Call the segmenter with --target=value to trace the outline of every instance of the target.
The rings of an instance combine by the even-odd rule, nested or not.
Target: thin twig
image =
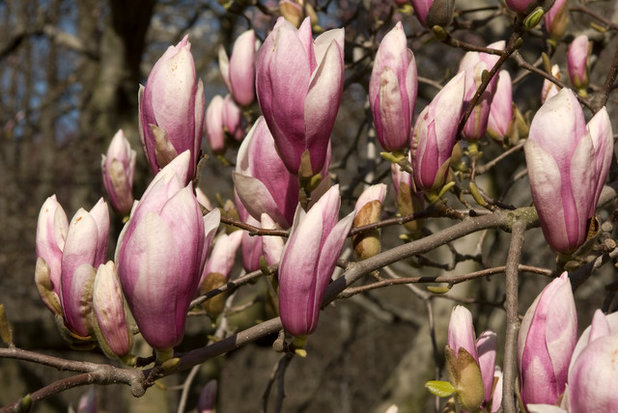
[[[187,401],[189,392],[193,381],[199,370],[201,366],[200,364],[193,366],[189,373],[182,386],[182,390],[178,406],[177,413],[184,413],[186,406]]]
[[[581,12],[589,15],[593,17],[604,25],[608,28],[612,30],[618,30],[618,25],[607,19],[598,13],[590,9],[589,9],[582,5],[578,5],[569,7],[569,11]]]
[[[337,298],[346,298],[370,290],[403,284],[426,283],[448,283],[450,286],[474,279],[481,278],[506,272],[506,266],[499,266],[465,274],[458,276],[428,276],[406,277],[383,280],[373,283],[357,287],[349,288],[341,292]],[[519,264],[518,269],[522,271],[530,272],[548,276],[552,276],[552,270],[538,267],[523,265]]]
[[[519,151],[524,145],[525,141],[521,141],[511,148],[505,151],[490,161],[483,165],[478,166],[476,169],[476,175],[481,175],[487,172],[501,161],[513,153]]]

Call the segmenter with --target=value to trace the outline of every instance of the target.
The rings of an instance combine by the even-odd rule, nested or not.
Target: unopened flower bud
[[[568,62],[568,69],[571,82],[577,89],[586,89],[589,83],[589,65],[588,61],[589,51],[589,41],[587,36],[582,34],[582,35],[576,37],[569,46],[567,64]]]
[[[202,139],[204,115],[204,94],[202,81],[197,78],[194,61],[190,51],[191,45],[186,35],[177,46],[170,46],[152,68],[145,86],[140,86],[139,95],[139,111],[140,115],[139,130],[142,145],[152,171],[156,173],[179,154],[189,149],[190,160],[187,164],[186,183],[194,177]]]
[[[356,202],[355,211],[355,215],[353,223],[354,228],[376,223],[379,221],[387,188],[385,184],[377,184],[367,188],[360,196]],[[352,240],[356,254],[361,259],[365,259],[373,256],[379,253],[381,248],[380,241],[380,229],[373,229],[371,230],[362,232],[353,236]]]
[[[547,11],[544,16],[544,23],[545,29],[552,39],[558,40],[563,37],[569,22],[567,3],[567,0],[556,0],[550,10]]]
[[[102,169],[104,186],[108,194],[111,205],[118,213],[124,216],[128,216],[133,204],[134,200],[132,192],[136,160],[136,152],[131,147],[122,130],[119,130],[114,136],[107,151],[106,155],[102,155],[102,161],[101,165]]]
[[[255,34],[253,30],[248,30],[241,34],[234,43],[232,52],[229,59],[222,46],[219,50],[219,64],[222,76],[230,94],[237,103],[242,106],[250,105],[254,99],[255,95],[255,70],[256,50],[259,43],[256,39]]]
[[[564,391],[566,383],[569,363],[577,338],[577,316],[570,281],[566,272],[545,287],[526,312],[519,331],[518,348],[518,362],[520,369],[520,380],[521,396],[524,403],[538,403],[555,404]]]
[[[130,352],[132,344],[131,335],[129,331],[125,313],[122,293],[115,266],[111,260],[105,264],[101,264],[97,270],[94,281],[92,300],[93,312],[94,317],[92,321],[92,325],[97,339],[101,348],[107,356],[113,359],[122,359]]]

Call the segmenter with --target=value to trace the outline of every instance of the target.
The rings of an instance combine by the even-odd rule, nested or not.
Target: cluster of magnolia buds
[[[615,356],[618,350],[618,312],[607,315],[597,309],[590,326],[585,329],[578,341],[577,314],[569,277],[566,272],[546,286],[527,310],[519,331],[517,358],[519,370],[519,394],[527,412],[536,413],[608,412],[618,410],[618,395],[610,384],[618,369],[618,361]],[[450,382],[428,382],[427,387],[435,394],[443,396],[453,395],[461,408],[468,411],[476,411],[480,408],[488,412],[498,412],[502,399],[502,372],[496,364],[496,334],[491,331],[485,331],[475,338],[472,314],[465,307],[455,306],[450,317],[445,355]]]
[[[125,300],[142,336],[164,359],[183,339],[187,314],[193,299],[227,283],[239,249],[246,272],[278,265],[278,309],[284,329],[295,337],[310,334],[317,328],[322,302],[350,230],[379,223],[387,191],[386,184],[369,185],[357,200],[354,211],[339,220],[341,201],[339,185],[331,185],[328,172],[331,155],[331,134],[339,108],[344,84],[344,29],[327,30],[314,39],[310,15],[296,25],[280,17],[260,48],[251,29],[237,38],[230,58],[221,48],[218,60],[228,96],[214,96],[205,112],[204,86],[197,76],[187,37],[162,55],[139,90],[139,136],[154,178],[137,202],[133,196],[136,154],[120,130],[102,159],[103,182],[113,208],[126,219],[117,242],[113,261],[106,261],[110,224],[108,206],[102,199],[88,212],[81,208],[70,221],[54,195],[46,200],[38,220],[36,281],[39,293],[75,346],[96,343],[110,356],[130,362],[131,335],[124,304]],[[377,50],[367,94],[377,137],[383,148],[412,169],[405,171],[392,164],[393,192],[399,214],[408,216],[425,208],[423,195],[433,202],[451,178],[451,163],[460,137],[472,148],[486,134],[500,143],[513,134],[518,113],[512,102],[512,82],[507,70],[487,81],[487,74],[497,62],[506,42],[490,43],[487,53],[470,51],[462,59],[458,70],[413,121],[418,85],[416,61],[400,22],[384,36]],[[574,92],[545,85],[542,92],[544,103],[532,120],[525,149],[532,194],[546,240],[558,253],[571,254],[584,243],[611,163],[612,133],[608,112],[603,108],[587,123]],[[576,321],[568,279],[564,276],[550,284],[527,313],[520,337],[520,380],[522,399],[530,405],[561,403],[573,412],[577,403],[592,397],[584,382],[590,374],[589,365],[615,346],[615,342],[598,344],[603,337],[615,334],[612,318],[597,316],[582,348],[575,347]],[[501,401],[500,369],[496,367],[496,334],[488,330],[475,337],[471,314],[463,307],[456,307],[451,315],[446,356],[453,392],[463,409],[497,411]],[[230,208],[241,222],[257,230],[288,230],[288,237],[254,236],[240,230],[218,233],[222,215],[193,184],[200,158],[204,121],[212,152],[223,153],[227,134],[240,143],[233,174],[235,206]],[[568,53],[569,77],[581,96],[588,86],[588,38],[575,38]],[[411,1],[421,24],[431,27],[448,25],[452,17],[453,1]],[[380,231],[377,227],[353,234],[352,241],[357,258],[366,259],[381,252]],[[545,28],[556,37],[562,36],[564,2],[556,1],[546,14]],[[245,136],[243,109],[252,105],[256,97],[262,113]],[[202,306],[214,320],[224,310],[224,294]],[[521,15],[546,2],[507,1],[508,7]],[[405,224],[412,237],[421,237],[419,219]],[[561,330],[548,330],[554,317]],[[487,86],[471,105],[481,83]],[[470,115],[462,125],[462,114],[467,110]]]
[[[577,340],[577,315],[569,278],[566,272],[546,286],[526,312],[520,328],[518,344],[518,356],[521,398],[528,411],[537,413],[562,412],[609,412],[618,410],[618,396],[612,383],[618,369],[618,361],[616,357],[618,350],[618,312],[606,315],[599,310],[595,312],[591,323]]]

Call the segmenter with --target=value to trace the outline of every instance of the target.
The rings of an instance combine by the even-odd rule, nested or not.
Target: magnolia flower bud
[[[494,395],[492,393],[494,382],[496,362],[497,336],[493,331],[484,331],[479,337],[476,342],[476,346],[478,354],[480,368],[483,381],[485,400],[486,403],[490,401]]]
[[[102,163],[103,183],[113,208],[120,214],[126,216],[130,213],[134,200],[132,192],[136,160],[136,152],[131,147],[122,130],[119,130],[114,136],[111,142],[106,155],[102,155]]]
[[[410,145],[410,132],[418,86],[416,63],[412,52],[407,46],[407,40],[401,22],[398,22],[393,29],[386,34],[379,46],[374,63],[369,86],[369,100],[378,138],[386,151],[402,150]]]
[[[531,11],[536,5],[536,0],[505,0],[508,8],[516,12],[521,13],[525,13]]]
[[[386,196],[386,192],[387,188],[385,184],[376,184],[365,189],[358,199],[355,206],[355,215],[353,223],[353,228],[359,227],[379,222],[382,209],[382,205]],[[376,229],[357,234],[353,236],[352,240],[356,254],[361,259],[365,259],[373,256],[379,253],[381,248],[380,241],[380,230]]]
[[[223,109],[224,101],[223,97],[219,95],[215,95],[211,100],[206,110],[206,119],[205,123],[206,135],[212,152],[216,154],[223,153],[225,150],[225,137],[223,123]]]
[[[558,40],[558,39],[562,38],[567,28],[569,19],[568,16],[567,0],[556,0],[551,8],[543,15],[545,29],[552,39]]]
[[[548,100],[537,112],[530,126],[529,138],[524,146],[529,175],[532,196],[546,240],[555,250],[564,253],[570,253],[583,244],[587,236],[590,219],[594,216],[597,203],[610,166],[613,142],[610,119],[604,107],[586,125],[583,112],[573,92],[569,89],[563,89],[554,97]]]
[[[62,207],[58,202],[55,195],[48,197],[41,208],[37,222],[36,237],[36,253],[37,257],[35,273],[35,280],[38,291],[44,303],[54,314],[62,316],[62,310],[60,302],[60,283],[62,255],[69,225],[67,217]]]
[[[569,368],[567,393],[563,405],[567,406],[570,412],[609,412],[618,410],[618,397],[612,384],[618,372],[618,361],[615,356],[618,352],[618,313],[613,313],[606,316],[598,309],[594,315],[591,325],[582,334],[573,352]]]
[[[111,260],[105,264],[101,264],[97,270],[94,281],[92,298],[93,316],[92,325],[99,344],[101,348],[107,356],[113,359],[119,358],[122,359],[130,352],[132,345],[132,339],[127,324],[122,293],[115,265]]]
[[[91,310],[92,294],[92,285],[97,267],[105,261],[106,257],[110,224],[108,206],[101,198],[95,206],[88,212],[83,209],[78,210],[71,220],[68,230],[62,257],[60,282],[61,290],[61,302],[65,319],[66,325],[75,335],[82,337],[89,337],[91,330],[89,319]]]
[[[395,195],[395,201],[398,213],[403,216],[411,215],[424,209],[424,200],[421,192],[415,191],[412,174],[401,170],[399,166],[395,164],[391,164],[391,174],[393,182],[393,187]],[[421,235],[422,221],[421,219],[405,222],[404,227],[411,233],[412,237],[417,238]]]
[[[490,107],[487,128],[487,133],[494,139],[501,141],[509,134],[509,130],[513,119],[513,102],[511,78],[508,71],[502,69],[498,76],[498,80],[494,96]]]
[[[187,183],[195,174],[201,144],[205,105],[202,81],[197,79],[194,62],[190,50],[191,46],[186,35],[178,45],[169,47],[153,67],[149,75],[145,87],[140,85],[139,96],[139,131],[142,145],[152,171],[156,173],[178,155],[186,150],[190,150],[190,159],[187,165]]]
[[[225,132],[231,136],[237,141],[241,141],[244,135],[242,112],[235,102],[232,100],[231,95],[227,95],[224,100],[223,105],[222,118]]]
[[[266,213],[283,228],[289,228],[293,219],[295,209],[298,202],[298,179],[288,171],[277,152],[274,140],[263,117],[260,117],[251,129],[242,143],[237,156],[236,170],[233,174],[235,188],[239,198],[246,209],[256,221],[261,219],[261,213]]]
[[[240,246],[242,238],[243,231],[237,230],[228,235],[229,234],[222,233],[215,238],[213,249],[205,265],[201,280],[202,281],[211,273],[218,273],[223,275],[228,279],[235,261],[235,256]]]
[[[589,44],[588,36],[582,34],[582,35],[576,37],[569,46],[567,64],[568,62],[568,69],[571,82],[577,89],[586,89],[589,82],[588,66]]]
[[[465,81],[465,73],[460,73],[449,81],[420,114],[414,127],[413,134],[411,156],[414,180],[417,189],[422,190],[439,189],[444,185],[450,164],[450,160],[456,138],[457,130],[463,105]]]
[[[455,389],[459,403],[467,410],[475,410],[479,408],[484,399],[484,387],[480,369],[476,347],[474,329],[472,322],[472,315],[465,307],[457,306],[453,309],[449,322],[447,344],[445,351],[446,359],[451,383]]]
[[[335,184],[305,213],[300,207],[297,211],[292,229],[284,250],[279,269],[279,306],[282,324],[287,331],[296,336],[311,334],[317,326],[322,299],[327,288],[338,257],[342,249],[353,220],[352,213],[337,223],[340,204],[339,186]]]
[[[276,265],[280,263],[284,247],[284,239],[281,237],[271,236],[267,236],[262,238],[262,250],[264,258],[268,265]],[[266,214],[264,212],[261,217],[261,227],[264,229],[281,229],[272,218]]]
[[[256,39],[255,34],[253,30],[248,30],[241,34],[234,43],[231,55],[229,59],[223,47],[219,47],[219,63],[221,74],[230,94],[237,103],[242,106],[247,106],[251,104],[255,96],[254,88],[255,82],[255,70],[256,50],[259,43]]]
[[[115,259],[122,288],[132,313],[143,337],[155,349],[168,351],[182,341],[188,307],[197,292],[211,237],[218,227],[220,214],[217,208],[204,217],[190,185],[184,186],[192,155],[186,150],[159,172],[146,190],[120,235],[117,246]]]
[[[566,383],[569,363],[577,337],[577,316],[570,281],[566,272],[545,287],[526,312],[520,328],[518,342],[518,361],[520,373],[520,392],[524,404],[533,403],[555,404],[564,391]]]
[[[283,18],[279,18],[273,30],[267,37],[258,54],[257,64],[256,87],[259,104],[267,124],[274,138],[279,155],[291,173],[309,177],[320,172],[324,166],[329,146],[330,136],[337,113],[343,89],[344,49],[344,30],[340,29],[326,31],[313,42],[311,32],[311,24],[309,17],[305,19],[298,30]],[[301,171],[301,159],[304,153],[307,159]]]

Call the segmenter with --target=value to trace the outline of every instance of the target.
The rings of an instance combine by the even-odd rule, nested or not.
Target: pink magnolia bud
[[[586,240],[589,220],[594,216],[598,199],[607,176],[611,160],[613,143],[611,125],[607,112],[604,107],[594,116],[586,126],[583,112],[573,92],[569,89],[563,89],[554,97],[548,100],[537,112],[530,126],[529,138],[524,146],[533,200],[537,211],[546,240],[556,251],[567,253],[574,251]]]
[[[556,84],[552,82],[545,78],[542,85],[541,96],[541,103],[545,103],[545,101],[556,95],[560,89]],[[551,71],[552,76],[553,76],[559,80],[561,78],[559,65],[556,64],[552,66]]]
[[[260,258],[262,255],[262,247],[263,241],[262,237],[250,235],[247,231],[243,231],[241,243],[242,256],[243,268],[248,272],[255,271],[260,268]],[[259,227],[260,223],[252,217],[250,215],[245,222],[248,224]]]
[[[613,352],[615,356],[617,349],[609,343],[616,343],[618,338],[618,312],[606,315],[599,310],[595,310],[591,325],[586,328],[577,343],[572,355],[569,370],[567,391],[562,405],[572,412],[586,411],[597,412],[614,411],[618,406],[618,398],[609,383],[612,383],[618,371],[615,358],[610,356]]]
[[[127,324],[122,293],[115,265],[111,260],[105,264],[101,264],[98,268],[95,276],[92,297],[92,303],[94,319],[93,325],[96,336],[102,349],[108,357],[115,358],[122,358],[130,352],[132,344],[132,338]]]
[[[459,72],[466,72],[466,90],[464,98],[466,107],[471,101],[482,82],[483,72],[489,72],[499,59],[499,55],[471,51],[466,53],[460,63]],[[463,138],[469,140],[480,139],[486,132],[490,108],[497,85],[497,77],[494,76],[477,102],[462,131]],[[494,49],[503,50],[505,46],[505,41],[500,41],[489,45],[488,47]]]
[[[493,138],[497,140],[502,141],[509,131],[513,117],[513,102],[511,78],[508,71],[502,69],[498,76],[498,80],[494,96],[490,108],[487,129],[487,133]]]
[[[438,189],[444,185],[448,171],[451,156],[455,143],[458,125],[462,113],[465,81],[464,73],[460,73],[449,81],[420,114],[414,126],[412,144],[412,164],[414,180],[417,189],[422,190]]]
[[[570,281],[566,272],[545,287],[526,312],[520,328],[518,342],[518,356],[521,396],[524,404],[555,404],[564,391],[566,383],[569,363],[577,338],[577,316]]]
[[[447,340],[447,346],[457,355],[462,348],[466,350],[478,363],[478,355],[476,345],[476,340],[471,312],[465,307],[458,305],[453,308],[449,322]]]
[[[568,402],[570,412],[584,412],[597,413],[618,411],[618,393],[615,386],[618,375],[618,333],[615,332],[611,335],[606,335],[593,340],[578,354],[569,371]]]
[[[575,361],[586,346],[595,340],[602,337],[618,334],[618,313],[614,313],[606,315],[600,310],[598,308],[595,312],[590,326],[585,329],[578,340],[573,352],[570,363],[569,370],[571,370]]]
[[[505,0],[508,8],[516,12],[521,13],[526,13],[531,11],[537,4],[537,0]]]
[[[145,87],[140,86],[139,95],[139,110],[140,116],[139,129],[142,145],[152,171],[156,173],[178,155],[186,150],[190,150],[190,160],[188,164],[187,181],[193,178],[199,155],[202,137],[205,104],[202,80],[197,79],[194,62],[190,49],[191,45],[186,35],[178,45],[169,47],[152,68]]]
[[[231,95],[227,95],[224,100],[223,105],[222,118],[223,116],[223,124],[225,131],[237,141],[241,141],[244,136],[243,120],[241,108],[232,100]]]
[[[185,151],[160,171],[148,187],[121,233],[118,241],[115,260],[123,292],[142,335],[151,346],[160,350],[168,350],[180,343],[183,337],[187,310],[191,300],[195,297],[209,245],[209,235],[218,228],[220,214],[218,208],[203,217],[190,185],[185,186],[187,170],[192,158],[189,151]]]
[[[220,95],[216,95],[212,99],[209,104],[206,111],[206,121],[205,125],[206,133],[211,150],[215,153],[223,153],[225,150],[225,137],[223,121],[224,100]]]
[[[136,159],[136,152],[131,147],[122,130],[119,130],[114,136],[111,142],[106,155],[102,155],[102,161],[101,165],[102,169],[104,186],[109,197],[112,207],[120,214],[125,216],[129,214],[133,204],[134,200],[132,192]]]
[[[397,164],[391,164],[391,174],[393,182],[393,188],[395,196],[395,203],[399,214],[404,216],[419,212],[424,209],[424,199],[422,193],[416,190],[413,182],[413,178],[411,174],[402,170]],[[415,237],[420,235],[420,230],[422,226],[422,220],[409,221],[404,224],[405,228]]]
[[[545,29],[552,39],[560,39],[564,34],[568,25],[568,15],[567,0],[556,0],[551,8],[543,15]]]
[[[451,383],[456,390],[459,403],[467,410],[477,410],[484,401],[484,385],[477,352],[472,316],[469,310],[462,306],[455,306],[451,314],[448,327],[447,346],[445,350],[446,359]]]
[[[242,258],[243,268],[248,272],[255,271],[260,268],[260,258],[262,255],[262,236],[251,236],[248,231],[243,231],[241,243]],[[239,217],[241,221],[255,227],[260,227],[260,222],[251,216],[242,203],[236,190],[234,192],[235,204]]]
[[[66,214],[54,195],[53,195],[47,199],[42,206],[38,217],[36,233],[36,250],[37,260],[35,274],[35,279],[38,291],[45,305],[55,314],[62,315],[62,310],[60,304],[60,285],[62,254],[69,226]]]
[[[339,187],[335,184],[306,213],[299,208],[295,217],[294,224],[284,250],[279,269],[279,305],[282,324],[287,331],[296,336],[311,334],[317,326],[322,299],[327,288],[338,257],[342,249],[353,221],[353,212],[337,223],[340,205]]]
[[[263,255],[268,265],[276,265],[280,262],[284,247],[284,239],[276,236],[266,236],[262,238],[262,247]],[[266,214],[264,212],[261,217],[261,226],[265,229],[280,229],[276,222]]]
[[[235,231],[229,234],[222,233],[215,238],[214,245],[203,271],[200,283],[205,279],[208,274],[213,273],[220,273],[228,279],[234,264],[236,253],[241,244],[243,231]]]
[[[92,285],[96,269],[101,264],[105,263],[110,225],[108,206],[101,198],[93,208],[88,212],[83,209],[78,210],[71,220],[68,230],[62,258],[60,283],[61,287],[61,302],[67,327],[73,332],[82,337],[89,337],[91,330],[88,320],[91,309],[90,305],[92,292]]]
[[[385,184],[378,184],[367,187],[361,194],[355,205],[353,227],[354,228],[376,223],[379,221],[386,193],[387,187]],[[361,259],[365,259],[374,256],[379,253],[381,249],[380,236],[380,229],[374,229],[356,234],[352,237],[354,249],[357,256]]]
[[[492,331],[484,331],[479,337],[476,342],[476,346],[478,354],[480,368],[483,381],[485,400],[486,403],[490,401],[494,395],[492,392],[494,382],[496,362],[497,340],[496,334]]]
[[[402,25],[399,21],[393,29],[386,34],[379,46],[375,59],[369,85],[369,100],[378,138],[384,149],[388,151],[401,150],[409,146],[411,125],[417,94],[418,85],[416,65],[413,52],[407,47],[407,39]]]
[[[251,104],[255,96],[254,90],[255,78],[255,69],[256,51],[258,44],[253,30],[248,30],[241,34],[234,43],[231,55],[229,59],[223,47],[219,47],[219,65],[224,82],[233,98],[240,106],[247,106]]]
[[[217,381],[213,379],[208,382],[204,387],[200,395],[198,402],[198,408],[197,406],[198,413],[215,413],[217,394]]]
[[[588,86],[589,80],[588,70],[589,41],[587,36],[582,34],[576,37],[569,46],[568,51],[568,57],[567,61],[569,74],[571,82],[577,89],[584,89]]]
[[[236,170],[233,174],[233,178],[238,197],[254,219],[260,220],[263,212],[271,217],[283,228],[287,228],[291,225],[298,200],[298,179],[288,171],[278,154],[275,146],[275,142],[263,117],[260,117],[251,129],[241,144],[237,157]]]
[[[430,28],[436,25],[446,27],[451,21],[453,12],[454,0],[409,0],[414,9],[415,14],[422,25]]]
[[[297,175],[310,176],[322,170],[326,160],[331,133],[337,113],[343,89],[344,49],[344,29],[329,30],[322,34],[313,42],[310,19],[306,18],[298,30],[283,18],[279,18],[273,30],[267,37],[258,54],[257,64],[256,85],[258,100],[265,119],[274,138],[278,152],[289,171]],[[306,152],[304,166],[301,171],[301,158]]]

